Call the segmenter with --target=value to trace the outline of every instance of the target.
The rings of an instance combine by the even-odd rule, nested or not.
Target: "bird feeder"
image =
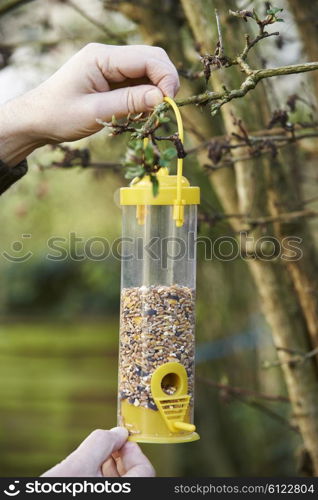
[[[173,443],[193,441],[200,439],[193,426],[195,330],[196,229],[197,221],[197,206],[200,200],[200,188],[191,186],[186,178],[182,176],[183,158],[178,158],[177,175],[169,175],[167,168],[161,168],[158,173],[159,192],[155,197],[149,177],[134,179],[130,185],[120,189],[120,203],[122,207],[122,237],[121,301],[118,407],[118,423],[128,429],[132,441],[151,443]],[[183,129],[180,111],[172,99],[164,98],[172,106],[177,118],[179,138],[183,143]]]

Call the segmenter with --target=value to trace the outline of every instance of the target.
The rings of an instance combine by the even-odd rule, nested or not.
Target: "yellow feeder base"
[[[176,435],[169,437],[150,437],[142,435],[135,435],[129,436],[128,440],[140,443],[159,444],[172,444],[190,442],[199,440],[200,438],[199,434],[195,432],[191,433],[192,434],[181,436],[176,436]]]
[[[149,409],[141,406],[136,407],[125,400],[121,402],[121,425],[125,426],[130,433],[129,440],[142,443],[159,443],[163,444],[191,442],[200,439],[199,435],[195,432],[187,432],[183,431],[177,432],[171,432],[168,428],[159,411]],[[188,411],[183,421],[186,423],[190,423],[190,417]]]

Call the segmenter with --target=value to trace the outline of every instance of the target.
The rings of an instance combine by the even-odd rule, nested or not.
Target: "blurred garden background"
[[[1,197],[0,222],[1,231],[0,260],[0,476],[39,475],[62,459],[94,428],[109,428],[116,425],[117,374],[120,262],[114,257],[90,259],[83,249],[92,238],[107,238],[110,242],[120,236],[121,216],[116,197],[119,186],[128,184],[123,170],[116,168],[57,167],[51,164],[61,160],[63,153],[48,146],[33,153],[29,159],[30,173]],[[195,422],[202,439],[195,443],[179,445],[142,445],[143,450],[153,462],[160,476],[286,476],[304,473],[301,438],[294,425],[285,385],[269,328],[261,312],[260,301],[244,258],[223,262],[217,258],[206,261],[203,248],[198,246],[197,305],[197,345]],[[0,101],[4,102],[37,85],[55,71],[64,61],[88,42],[115,43],[124,38],[129,43],[152,43],[164,47],[178,67],[187,59],[189,68],[197,69],[199,61],[181,3],[164,0],[155,7],[148,0],[127,2],[94,0],[57,1],[53,0],[14,1],[3,0],[0,4]],[[307,59],[290,2],[276,1],[277,7],[284,7],[284,23],[280,24],[281,48],[271,39],[265,42],[262,54],[274,66]],[[128,136],[109,137],[107,129],[70,146],[89,149],[92,162],[120,162],[125,154]],[[190,154],[184,171],[191,182],[202,187],[203,206],[218,214],[222,209],[209,175]],[[304,171],[301,181],[308,198],[315,195],[317,178],[310,139],[300,153]],[[302,95],[311,95],[312,80],[302,74],[275,80],[278,98],[304,90]],[[214,224],[199,223],[199,234],[216,240],[219,236],[235,234],[226,219],[217,220]],[[185,117],[186,125],[202,133],[202,121],[210,119],[208,109],[195,107]],[[48,241],[53,237],[64,239],[60,245],[68,249],[68,257],[63,260],[48,259]],[[205,82],[182,78],[180,96],[190,95],[189,85],[195,85],[197,92],[205,90]],[[243,8],[254,6],[264,11],[264,2],[237,2]],[[206,23],[216,24],[212,9]],[[91,248],[98,256],[100,248],[96,242]],[[198,114],[202,117],[200,128],[195,124]],[[75,248],[72,233],[80,239]],[[18,258],[30,254],[28,258],[19,263]],[[189,133],[187,147],[193,145]],[[317,48],[317,38],[311,41]],[[224,5],[224,16],[229,8]],[[172,39],[167,39],[168,28]]]

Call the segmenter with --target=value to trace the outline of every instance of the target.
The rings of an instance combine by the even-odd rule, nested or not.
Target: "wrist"
[[[10,101],[0,107],[0,160],[9,166],[14,166],[19,163],[37,148],[46,143],[35,133],[33,128],[34,114],[32,107],[32,99],[28,99],[28,94]]]

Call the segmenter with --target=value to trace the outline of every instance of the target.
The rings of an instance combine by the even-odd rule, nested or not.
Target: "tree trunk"
[[[14,9],[19,7],[33,0],[1,0],[0,9],[0,16],[1,16],[9,12]]]
[[[289,0],[288,2],[295,19],[296,24],[302,39],[305,55],[307,55],[310,61],[317,60],[318,54],[317,45],[316,41],[318,36],[318,2],[311,0]],[[313,84],[316,100],[318,99],[318,76],[317,72],[313,72],[309,77]]]
[[[291,236],[299,238],[300,244],[300,248],[302,253],[299,258],[295,259],[288,258],[284,261],[289,272],[298,295],[311,340],[310,345],[311,349],[318,347],[318,269],[316,249],[310,228],[306,219],[299,219],[289,223],[276,223],[276,232],[281,242],[287,237]],[[288,149],[280,154],[281,160],[280,162],[274,159],[269,163],[269,193],[271,204],[271,214],[277,215],[291,211],[302,209],[302,193],[299,180],[300,176],[300,162],[298,156],[297,146],[291,145]],[[291,257],[286,253],[286,257]]]

